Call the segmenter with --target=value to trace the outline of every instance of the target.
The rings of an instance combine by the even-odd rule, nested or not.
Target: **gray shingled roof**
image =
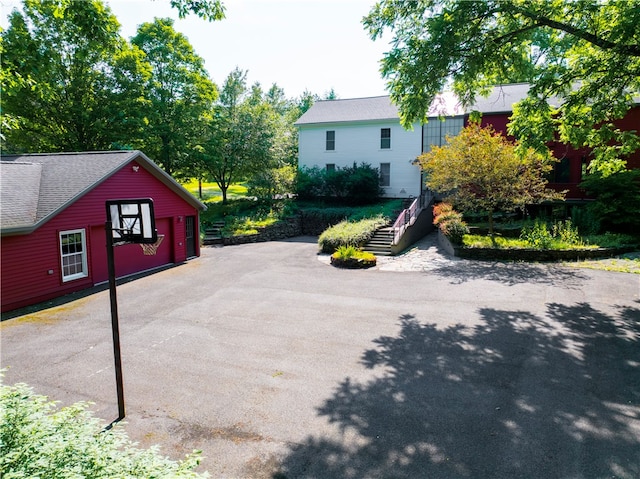
[[[391,102],[389,96],[336,100],[323,100],[315,102],[313,106],[298,119],[296,125],[339,122],[356,121],[395,120],[399,118],[397,107]]]
[[[399,120],[398,107],[392,103],[389,96],[338,100],[330,100],[318,101],[295,122],[297,126],[316,124],[361,121],[392,120]],[[472,111],[479,111],[483,113],[489,113],[510,112],[514,103],[525,98],[529,89],[529,84],[512,84],[495,87],[488,97],[481,97],[476,100],[475,104],[467,108],[463,108],[458,98],[452,92],[447,92],[437,95],[429,109],[429,117],[464,115]]]
[[[0,162],[1,220],[2,227],[15,228],[24,227],[35,224],[37,220],[37,210],[42,171],[42,166],[38,164],[27,163],[17,162]]]
[[[129,162],[135,160],[189,202],[202,209],[203,205],[143,154],[138,150],[118,151],[42,154],[33,154],[2,156],[0,163],[0,228],[3,234],[30,232],[51,218],[112,175]]]
[[[467,108],[467,112],[476,111],[483,113],[502,113],[511,112],[513,108],[513,104],[523,100],[527,95],[531,85],[524,83],[519,84],[514,84],[502,85],[494,87],[491,93],[486,97],[478,97],[473,105]]]

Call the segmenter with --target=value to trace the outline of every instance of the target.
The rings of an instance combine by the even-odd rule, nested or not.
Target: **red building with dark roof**
[[[5,312],[85,289],[108,281],[105,228],[106,214],[105,203],[108,199],[153,198],[157,232],[164,237],[154,256],[144,255],[139,244],[126,244],[115,248],[116,277],[121,277],[183,262],[200,254],[199,235],[199,212],[206,207],[140,151],[108,151],[102,152],[39,154],[3,156],[0,163],[1,183],[1,309]]]

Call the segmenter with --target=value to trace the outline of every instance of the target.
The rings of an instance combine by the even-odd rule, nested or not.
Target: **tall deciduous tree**
[[[382,73],[388,79],[392,99],[399,104],[403,124],[425,119],[434,95],[451,85],[466,105],[472,104],[476,95],[486,92],[489,85],[525,80],[532,85],[528,98],[515,108],[510,131],[526,145],[543,151],[547,142],[557,135],[561,142],[594,148],[593,169],[608,173],[624,169],[626,155],[640,148],[640,137],[634,132],[624,132],[615,127],[613,120],[623,117],[640,94],[640,9],[635,1],[603,0],[489,0],[477,1],[455,0],[380,0],[363,21],[373,39],[379,38],[388,29],[393,32],[392,47],[382,60]]]
[[[195,14],[203,19],[211,21],[225,19],[225,8],[223,3],[219,0],[171,0],[171,6],[178,10],[179,16],[180,18],[184,18],[187,14]]]
[[[493,213],[500,211],[510,211],[545,200],[560,199],[563,195],[547,188],[546,173],[551,172],[553,160],[530,149],[525,150],[523,155],[516,153],[516,146],[490,127],[483,128],[477,123],[472,123],[454,137],[448,137],[448,144],[440,147],[434,146],[431,151],[420,156],[417,161],[426,174],[428,187],[442,194],[461,211],[480,211],[488,213],[490,234],[493,239]]]
[[[262,91],[257,85],[250,89],[246,85],[246,72],[235,68],[228,76],[221,91],[219,101],[215,107],[206,140],[202,144],[201,164],[210,179],[216,182],[222,192],[223,202],[227,202],[227,190],[231,184],[245,179],[272,166],[271,150],[274,136],[273,113],[271,105],[262,98]]]
[[[128,45],[119,33],[119,24],[109,9],[97,0],[78,1],[68,0],[56,0],[50,1],[24,0],[22,11],[14,10],[9,16],[9,26],[2,34],[1,80],[2,84],[3,150],[20,152],[97,150],[119,147],[136,135],[141,123],[139,112],[142,84],[150,72],[142,61],[142,53]]]
[[[173,28],[173,20],[166,18],[142,24],[132,42],[146,54],[146,59],[153,73],[145,85],[145,95],[146,101],[145,116],[147,125],[144,135],[144,149],[147,154],[161,165],[168,174],[181,176],[189,168],[197,141],[201,136],[204,125],[208,120],[211,108],[217,96],[217,89],[210,80],[204,66],[204,60],[195,53],[187,38]]]

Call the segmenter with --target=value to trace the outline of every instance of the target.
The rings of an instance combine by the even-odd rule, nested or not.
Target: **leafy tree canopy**
[[[136,108],[141,96],[141,85],[149,74],[141,52],[129,45],[119,34],[119,24],[109,9],[97,0],[78,2],[71,0],[56,0],[45,2],[33,0],[24,0],[22,11],[14,10],[9,17],[9,26],[2,34],[1,80],[2,84],[2,112],[4,132],[3,151],[73,151],[107,149],[126,138],[133,136],[140,123]]]
[[[144,131],[143,150],[164,168],[167,173],[180,175],[190,162],[190,156],[203,128],[203,124],[210,118],[210,111],[217,96],[217,88],[211,81],[204,66],[204,60],[194,52],[193,48],[186,37],[175,30],[173,20],[156,18],[154,22],[141,24],[131,43],[146,53],[145,58],[151,68],[152,73],[145,85],[145,122],[147,126]]]
[[[213,117],[203,138],[198,166],[203,175],[208,177],[217,183],[222,192],[223,202],[227,200],[226,192],[231,184],[243,180],[277,165],[273,160],[273,140],[276,130],[275,115],[273,105],[273,96],[279,96],[274,92],[266,97],[258,84],[248,88],[246,82],[247,73],[237,68],[228,75],[221,90],[219,99],[213,110]]]
[[[594,149],[592,168],[606,174],[624,169],[626,155],[640,148],[640,139],[636,132],[621,132],[612,121],[623,117],[640,95],[640,9],[637,2],[624,0],[477,0],[380,0],[362,21],[373,40],[380,38],[387,29],[393,32],[390,50],[382,60],[382,75],[387,78],[392,99],[399,105],[403,124],[426,120],[428,108],[436,94],[447,88],[453,88],[465,105],[471,105],[477,95],[488,92],[489,86],[504,83],[527,82],[532,85],[527,99],[516,106],[509,129],[523,144],[544,151],[548,141],[557,138],[576,147],[586,146]]]
[[[225,8],[223,2],[219,0],[171,0],[171,6],[178,10],[179,17],[183,18],[188,14],[192,13],[204,19],[211,21],[225,19]]]
[[[449,143],[444,146],[433,146],[431,151],[420,156],[417,160],[426,174],[428,187],[442,194],[462,212],[488,212],[490,233],[493,237],[493,212],[510,211],[545,200],[560,199],[563,195],[546,188],[547,182],[545,175],[551,171],[554,160],[530,149],[525,150],[524,154],[516,154],[516,146],[490,127],[483,128],[477,123],[471,123],[456,136],[447,138]]]

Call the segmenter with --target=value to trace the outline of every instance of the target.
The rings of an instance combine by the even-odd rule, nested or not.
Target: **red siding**
[[[586,198],[585,192],[578,187],[579,184],[582,180],[582,167],[583,161],[589,161],[590,157],[590,150],[585,148],[577,150],[560,142],[555,142],[549,145],[555,157],[559,159],[564,158],[569,158],[569,178],[568,182],[558,183],[549,182],[549,186],[559,191],[567,190],[566,199],[582,199]],[[507,133],[507,126],[511,113],[502,113],[500,114],[487,114],[482,116],[481,125],[484,126],[491,125],[497,131],[512,139]],[[640,107],[633,107],[623,119],[615,121],[616,126],[623,130],[629,131],[634,130],[640,130]],[[637,151],[627,159],[628,168],[640,168],[640,151]]]
[[[198,216],[198,210],[171,190],[141,166],[136,172],[133,167],[141,165],[134,161],[122,168],[113,175],[31,234],[25,235],[2,237],[1,258],[2,269],[1,282],[3,312],[50,299],[87,288],[108,280],[106,260],[106,239],[103,226],[106,220],[105,201],[112,199],[146,197],[153,198],[157,231],[165,237],[155,256],[144,256],[140,245],[126,245],[115,247],[116,275],[121,276],[172,263],[186,261],[185,216]],[[59,246],[59,231],[85,228],[88,257],[88,277],[67,282],[62,281]],[[196,241],[196,254],[199,255],[199,246]]]

